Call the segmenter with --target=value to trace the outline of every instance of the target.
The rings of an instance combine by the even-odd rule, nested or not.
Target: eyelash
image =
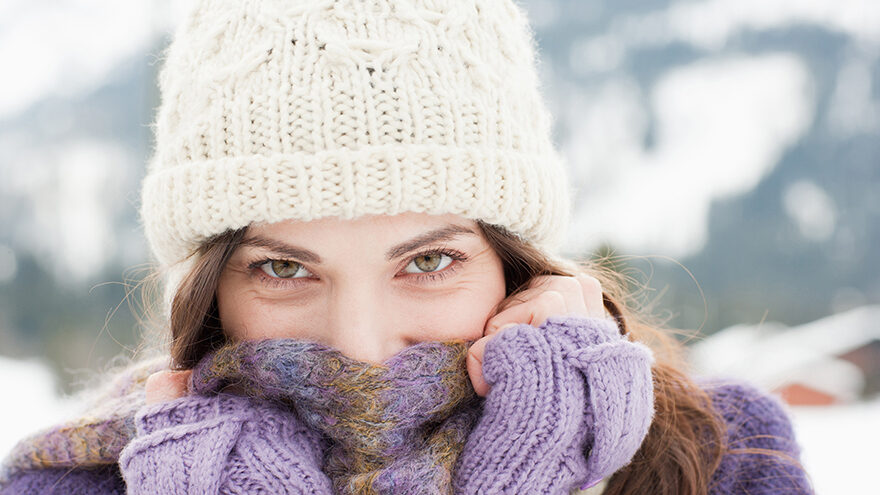
[[[441,281],[456,271],[460,263],[466,262],[468,258],[464,253],[453,249],[442,248],[428,250],[414,255],[408,260],[404,267],[408,266],[416,258],[424,256],[438,255],[446,255],[454,260],[449,265],[439,272],[427,272],[420,274],[411,274],[420,284],[429,280],[432,282]],[[272,277],[263,272],[262,267],[265,263],[275,261],[291,261],[300,264],[292,260],[284,260],[276,258],[262,257],[246,264],[250,272],[257,271],[256,275],[262,284],[272,287],[289,287],[303,283],[300,278],[278,278]]]

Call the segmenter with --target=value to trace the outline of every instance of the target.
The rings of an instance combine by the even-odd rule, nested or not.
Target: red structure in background
[[[798,383],[792,383],[773,390],[773,393],[780,396],[787,404],[797,406],[807,405],[820,406],[834,405],[840,403],[837,397],[817,389]]]

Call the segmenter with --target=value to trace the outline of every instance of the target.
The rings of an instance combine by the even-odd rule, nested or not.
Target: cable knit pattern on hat
[[[534,40],[523,10],[510,0],[310,0],[278,1],[202,0],[180,26],[168,51],[159,79],[162,101],[155,124],[156,146],[143,185],[141,214],[149,244],[161,265],[177,263],[208,237],[257,222],[415,212],[456,214],[506,227],[549,253],[559,250],[571,207],[565,168],[551,141],[551,118],[539,93]]]

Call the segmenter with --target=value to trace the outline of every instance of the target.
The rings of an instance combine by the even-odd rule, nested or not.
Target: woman
[[[166,283],[167,355],[129,367],[110,382],[87,415],[23,441],[5,462],[0,493],[551,493],[811,493],[783,405],[749,384],[717,381],[696,383],[686,375],[675,340],[639,318],[613,274],[556,256],[569,216],[569,194],[563,166],[550,141],[550,118],[538,92],[533,43],[524,14],[510,1],[201,1],[177,32],[159,78],[163,99],[156,125],[156,149],[143,189],[142,215],[147,236]]]

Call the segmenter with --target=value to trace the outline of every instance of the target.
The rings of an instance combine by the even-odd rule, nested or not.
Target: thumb
[[[496,336],[506,328],[517,325],[516,323],[509,323],[497,329],[498,331],[483,337],[473,343],[469,349],[466,364],[468,373],[474,389],[477,394],[482,397],[487,396],[491,387],[485,379],[482,372],[483,364],[483,358],[485,347],[489,340]]]
[[[188,380],[191,374],[191,370],[174,371],[172,370],[163,370],[149,376],[145,384],[146,403],[149,404],[168,401],[187,395],[188,389]]]
[[[485,397],[488,393],[490,386],[485,380],[482,374],[482,363],[484,348],[491,336],[481,338],[472,344],[469,350],[466,362],[467,370],[474,389],[478,396]]]

